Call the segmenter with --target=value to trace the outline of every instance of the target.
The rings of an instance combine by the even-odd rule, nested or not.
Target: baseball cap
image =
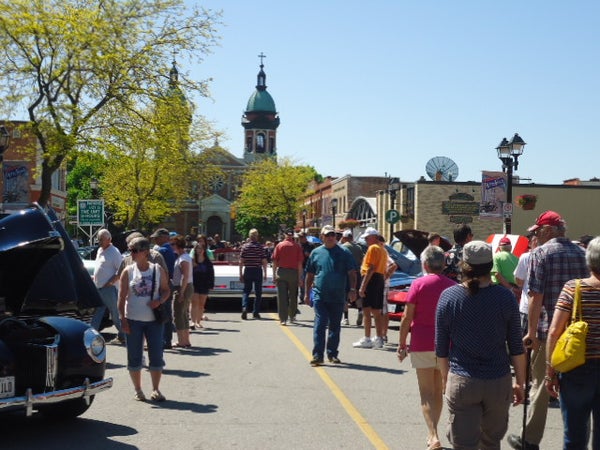
[[[170,236],[170,235],[169,231],[165,228],[159,228],[149,237],[154,238],[155,238],[159,236]]]
[[[501,238],[498,244],[500,246],[508,245],[512,245],[512,244],[509,238],[505,236]]]
[[[292,228],[288,228],[285,230],[285,234],[288,235],[294,235],[294,230]]]
[[[535,232],[539,228],[543,226],[563,226],[565,222],[559,214],[554,211],[549,210],[542,213],[537,219],[534,225],[528,228],[528,232]]]
[[[350,237],[354,237],[353,236],[352,230],[348,229],[346,229],[342,234],[342,236],[346,238]]]
[[[481,241],[471,241],[463,246],[463,261],[470,265],[476,265],[489,263],[493,261],[493,255],[491,246],[485,242]]]
[[[369,236],[378,236],[379,234],[379,233],[375,228],[371,227],[367,227],[363,234],[360,237],[363,239],[367,238]]]
[[[325,225],[321,230],[321,234],[324,235],[331,234],[329,233],[334,233],[335,235],[335,230],[333,226],[329,225]]]

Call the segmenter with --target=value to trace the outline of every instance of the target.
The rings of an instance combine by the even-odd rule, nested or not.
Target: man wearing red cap
[[[491,272],[493,283],[502,285],[516,294],[515,289],[518,289],[515,283],[514,276],[514,271],[518,263],[518,259],[512,252],[512,243],[508,237],[504,236],[499,240],[498,249],[493,258],[493,266]]]
[[[529,291],[528,330],[523,339],[526,346],[532,348],[531,363],[532,385],[526,427],[525,442],[521,442],[521,437],[513,434],[508,436],[508,442],[514,449],[538,449],[542,439],[546,422],[549,394],[547,387],[552,387],[556,376],[551,366],[545,362],[549,360],[545,343],[557,300],[563,286],[568,280],[588,277],[589,273],[586,264],[584,250],[566,237],[566,223],[559,214],[553,211],[546,211],[537,218],[536,223],[527,230],[537,237],[539,246],[531,252],[528,275]]]

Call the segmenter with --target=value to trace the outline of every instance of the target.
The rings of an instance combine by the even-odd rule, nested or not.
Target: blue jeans
[[[127,354],[127,369],[130,371],[140,371],[142,368],[142,359],[144,347],[144,337],[147,343],[149,359],[149,370],[160,371],[164,367],[163,352],[163,324],[153,321],[149,322],[139,321],[128,319],[130,330],[126,340]]]
[[[585,364],[570,371],[559,375],[560,387],[560,404],[564,428],[564,440],[563,449],[587,449],[590,431],[590,415],[593,415],[593,428],[592,449],[600,449],[600,359],[590,359]]]
[[[255,298],[253,312],[253,314],[258,314],[260,311],[260,307],[262,296],[262,288],[263,276],[262,267],[245,267],[243,272],[244,282],[244,286],[242,300],[242,306],[243,310],[247,311],[248,307],[250,293],[251,293],[254,286]]]
[[[327,327],[329,327],[327,342],[327,354],[328,358],[337,357],[340,339],[341,321],[345,304],[336,302],[327,302],[319,299],[315,301],[313,306],[315,315],[313,333],[313,338],[314,346],[312,352],[313,357],[323,358],[325,350],[325,336]]]
[[[100,288],[99,287],[98,291],[102,299],[104,304],[109,311],[111,319],[118,332],[118,338],[123,340],[125,336],[122,330],[121,325],[117,304],[118,300],[118,292],[116,286],[111,286]],[[102,308],[102,316],[104,313],[104,308]]]

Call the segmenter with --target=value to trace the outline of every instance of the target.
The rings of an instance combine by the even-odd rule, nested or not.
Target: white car
[[[84,266],[89,274],[91,275],[89,276],[93,276],[95,269],[96,264],[95,260],[84,259],[82,260],[84,265]]]
[[[209,293],[209,297],[219,297],[223,298],[228,297],[242,297],[244,285],[240,280],[239,273],[239,265],[235,263],[216,261],[214,262],[215,282],[214,288]],[[275,284],[273,280],[272,268],[268,266],[267,273],[267,278],[263,280],[262,298],[267,298],[276,297],[277,293]],[[252,292],[252,296],[255,294]]]

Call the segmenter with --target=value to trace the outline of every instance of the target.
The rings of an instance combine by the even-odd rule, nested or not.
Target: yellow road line
[[[338,400],[347,413],[373,445],[376,449],[385,450],[389,448],[373,428],[361,414],[339,387],[328,374],[324,367],[316,367],[312,369],[315,370],[323,381],[329,388],[332,393]],[[296,336],[288,326],[280,326],[281,329],[296,346],[309,362],[312,358],[312,354]],[[270,315],[279,323],[279,318],[275,313]]]

